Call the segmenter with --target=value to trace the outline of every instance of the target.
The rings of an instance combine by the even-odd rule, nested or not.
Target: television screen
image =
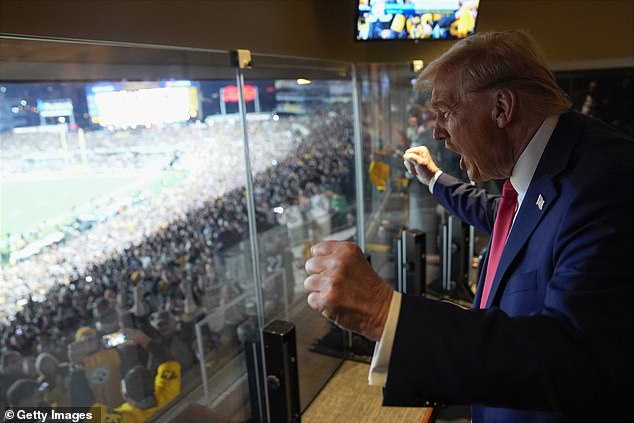
[[[463,38],[474,33],[476,26],[480,0],[357,0],[355,40],[360,41],[389,40],[415,40],[458,39]]]

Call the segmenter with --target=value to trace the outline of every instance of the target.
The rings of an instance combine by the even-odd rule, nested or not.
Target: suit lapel
[[[538,224],[555,202],[559,194],[551,178],[547,176],[543,176],[538,180],[534,180],[531,183],[516,217],[503,251],[487,302],[487,308],[491,306],[501,282],[508,270],[514,259],[528,240]],[[541,210],[538,204],[538,200],[542,205]],[[542,202],[540,201],[540,194]]]
[[[562,172],[567,164],[576,142],[584,124],[584,116],[574,112],[570,112],[561,116],[538,165],[511,230],[501,257],[486,305],[487,309],[494,302],[498,290],[502,288],[507,274],[513,261],[532,234],[536,227],[556,201],[559,193],[555,180],[558,174]],[[482,282],[480,285],[477,297],[480,297]],[[484,278],[480,278],[483,283]]]

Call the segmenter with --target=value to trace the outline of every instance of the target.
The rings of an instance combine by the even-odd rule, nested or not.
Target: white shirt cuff
[[[443,172],[442,170],[437,170],[439,171],[436,171],[433,177],[432,177],[428,186],[429,190],[430,193],[433,194],[433,188],[436,182],[439,177]]]
[[[400,313],[401,299],[401,293],[394,291],[392,297],[390,307],[387,318],[381,338],[375,346],[374,353],[371,361],[368,379],[369,385],[376,386],[384,386],[387,380],[387,375],[398,319]]]

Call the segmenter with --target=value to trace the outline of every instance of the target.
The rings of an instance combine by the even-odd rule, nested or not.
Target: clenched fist
[[[393,293],[393,289],[379,277],[369,264],[360,248],[353,243],[338,241],[324,241],[313,246],[311,250],[312,257],[307,260],[305,268],[309,275],[303,283],[308,292],[308,304],[327,318],[343,328],[359,333],[374,341],[380,340],[387,317]]]
[[[433,160],[427,147],[425,146],[420,146],[407,149],[403,156],[405,166],[410,173],[418,178],[423,184],[428,185],[436,172],[440,169]]]

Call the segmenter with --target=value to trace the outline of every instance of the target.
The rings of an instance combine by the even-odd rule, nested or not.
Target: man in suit
[[[370,267],[360,249],[351,243],[328,241],[315,245],[306,266],[309,305],[337,324],[378,341],[370,370],[370,384],[384,385],[384,405],[419,406],[471,404],[473,422],[631,421],[634,415],[629,394],[632,390],[634,306],[634,212],[633,183],[634,142],[600,121],[570,111],[570,103],[547,67],[543,54],[528,33],[518,31],[479,33],[453,45],[448,51],[421,72],[416,88],[431,91],[436,120],[433,137],[461,156],[461,167],[473,181],[506,180],[505,201],[441,172],[425,147],[415,147],[404,153],[405,167],[428,187],[438,202],[473,226],[491,233],[494,245],[486,258],[472,310],[465,310],[449,303],[395,293]]]

